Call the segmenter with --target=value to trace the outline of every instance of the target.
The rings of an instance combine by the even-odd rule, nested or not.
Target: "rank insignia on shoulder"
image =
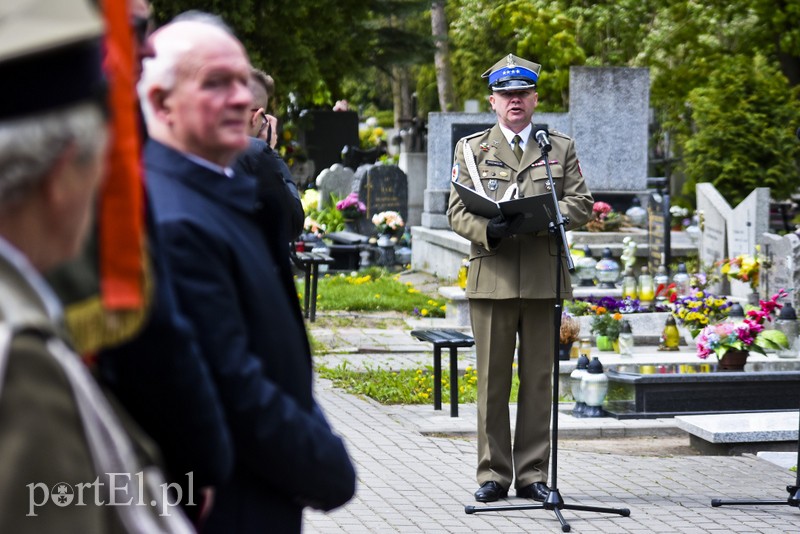
[[[460,167],[458,163],[457,163],[453,165],[451,175],[451,179],[453,182],[457,182],[460,171]]]
[[[489,146],[488,143],[484,142],[481,142],[479,146],[481,150],[485,152],[489,150]]]

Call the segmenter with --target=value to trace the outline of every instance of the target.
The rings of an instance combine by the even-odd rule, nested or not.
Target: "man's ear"
[[[260,124],[258,124],[261,120],[262,114],[266,112],[264,108],[259,108],[258,110],[252,113],[250,120],[250,126],[253,128],[260,127]]]
[[[154,114],[162,120],[166,120],[166,118],[169,114],[171,110],[171,106],[169,100],[170,92],[158,87],[152,87],[147,96]]]
[[[61,152],[54,162],[50,169],[46,172],[40,184],[43,199],[50,207],[60,207],[71,186],[68,182],[66,170],[68,165],[73,164],[76,156],[77,148],[75,142],[70,142]]]

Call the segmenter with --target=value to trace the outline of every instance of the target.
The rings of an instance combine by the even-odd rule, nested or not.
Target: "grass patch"
[[[351,274],[327,274],[318,280],[317,299],[317,310],[328,311],[340,310],[347,311],[398,311],[409,315],[425,317],[445,317],[446,303],[444,299],[431,297],[414,288],[412,284],[399,281],[398,275],[390,273],[384,269],[373,267]],[[304,281],[297,279],[297,286],[300,298],[303,299]]]
[[[388,370],[369,368],[362,371],[351,369],[345,362],[333,368],[322,366],[317,369],[320,376],[332,381],[335,387],[343,389],[348,393],[366,396],[386,405],[407,404],[428,404],[432,402],[433,394],[433,366],[428,366],[423,369]],[[477,371],[471,366],[466,368],[465,373],[459,376],[459,403],[475,403],[477,398]],[[449,371],[442,370],[442,401],[447,403],[450,393]],[[515,372],[512,382],[511,402],[517,402],[519,382]]]

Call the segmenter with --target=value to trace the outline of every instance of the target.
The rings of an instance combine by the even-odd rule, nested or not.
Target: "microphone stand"
[[[800,469],[798,469],[795,485],[789,485],[785,487],[789,495],[786,501],[776,500],[730,500],[712,499],[711,504],[712,507],[717,507],[725,505],[785,505],[800,508]],[[800,466],[800,435],[798,435],[797,465]],[[800,425],[799,430],[800,433]]]
[[[465,506],[465,514],[523,510],[545,509],[553,511],[560,523],[562,532],[570,532],[571,527],[561,512],[562,509],[617,514],[623,517],[631,516],[628,508],[609,508],[565,503],[557,486],[558,477],[557,472],[558,463],[559,377],[560,366],[559,353],[559,342],[562,302],[561,297],[562,251],[567,251],[567,242],[565,228],[568,221],[563,216],[559,208],[555,185],[552,176],[548,156],[551,146],[539,140],[539,145],[545,165],[548,180],[555,210],[555,220],[549,222],[549,232],[557,236],[556,273],[556,295],[554,307],[553,327],[554,331],[553,348],[552,395],[551,461],[549,494],[543,503],[518,505],[477,507],[472,505]],[[567,265],[570,272],[574,270],[574,265],[570,254],[566,254]]]

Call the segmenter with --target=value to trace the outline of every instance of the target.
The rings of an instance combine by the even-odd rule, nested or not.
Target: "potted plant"
[[[337,202],[336,203],[336,208],[341,214],[344,220],[345,229],[354,232],[358,232],[358,227],[357,220],[362,217],[366,210],[366,205],[360,201],[357,193],[353,192]]]
[[[371,222],[375,225],[377,234],[382,235],[394,236],[404,228],[404,221],[401,215],[396,211],[389,210],[377,213],[372,217]]]
[[[750,351],[766,354],[766,349],[777,350],[788,347],[788,341],[784,333],[778,330],[766,330],[764,326],[765,321],[771,321],[776,309],[780,309],[783,305],[776,302],[787,295],[786,291],[782,289],[768,300],[760,300],[758,308],[749,309],[744,320],[737,322],[722,322],[709,325],[702,329],[697,337],[697,354],[699,358],[706,359],[712,354],[716,355],[721,370],[742,370]]]
[[[720,322],[727,317],[731,304],[728,299],[716,296],[709,292],[698,289],[693,289],[690,295],[675,300],[672,304],[672,312],[677,322],[687,330],[693,340],[697,334],[708,325]]]
[[[602,306],[595,306],[594,311],[594,315],[591,322],[591,333],[595,334],[595,339],[598,349],[602,351],[609,351],[614,350],[614,345],[618,340],[621,327],[622,314],[618,312],[612,313]]]
[[[559,337],[559,360],[569,360],[573,343],[579,339],[580,325],[579,320],[567,312],[562,312],[561,319],[561,323]]]

